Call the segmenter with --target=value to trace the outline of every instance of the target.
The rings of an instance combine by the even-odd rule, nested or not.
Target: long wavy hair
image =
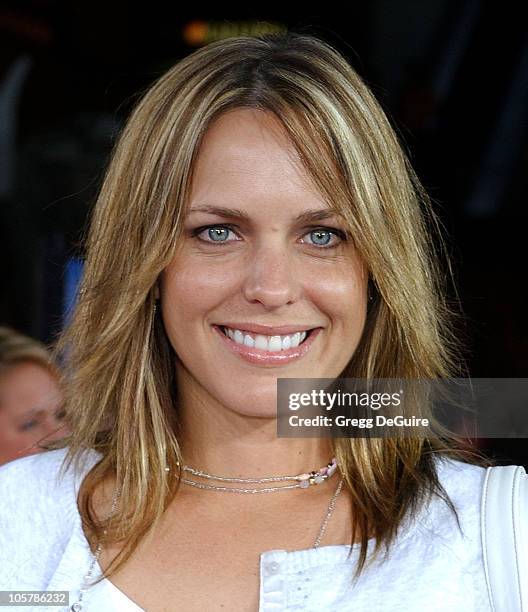
[[[121,550],[105,574],[110,577],[128,560],[140,542],[159,521],[169,503],[177,497],[181,464],[178,394],[174,364],[176,357],[154,308],[156,282],[177,251],[194,162],[202,139],[210,123],[224,112],[239,108],[259,109],[273,114],[281,123],[313,181],[333,209],[342,216],[368,269],[373,295],[361,342],[341,376],[361,378],[441,378],[460,374],[457,343],[453,329],[453,308],[445,278],[450,278],[437,219],[380,105],[352,67],[332,46],[312,36],[290,33],[280,35],[230,38],[201,48],[177,63],[148,89],[133,111],[117,143],[94,209],[87,240],[85,272],[76,309],[57,346],[65,365],[67,419],[72,430],[62,469],[77,463],[85,450],[96,449],[102,457],[84,478],[77,498],[83,525],[100,543],[122,542]],[[406,515],[416,513],[431,495],[437,494],[457,513],[437,475],[435,457],[439,454],[485,466],[486,458],[448,434],[440,438],[337,438],[332,441],[344,483],[352,495],[352,545],[359,537],[361,545],[356,579],[367,564],[368,533],[376,539],[373,559],[384,544],[387,554]],[[111,477],[121,489],[120,500],[112,519],[96,516],[93,505],[94,490]]]

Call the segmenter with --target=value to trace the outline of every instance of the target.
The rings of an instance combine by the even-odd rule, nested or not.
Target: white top
[[[389,558],[384,561],[383,555],[365,571],[354,587],[350,584],[360,545],[353,545],[351,557],[346,559],[351,545],[334,545],[295,551],[275,550],[263,552],[260,557],[260,595],[259,612],[279,612],[285,610],[320,612],[376,611],[393,612],[486,612],[491,610],[487,595],[480,534],[480,500],[485,468],[438,458],[439,477],[458,512],[464,536],[459,532],[454,515],[444,502],[435,496],[430,504],[414,521],[406,520]],[[82,473],[74,475],[71,469],[58,483],[55,479],[66,451],[58,450],[22,458],[0,467],[0,590],[65,590],[70,592],[70,606],[77,600],[84,575],[88,571],[92,557],[81,524],[76,502],[77,492],[85,474],[100,457],[94,450],[86,454]],[[106,579],[85,593],[82,612],[142,612],[141,608]],[[37,607],[41,611],[57,612],[68,607]],[[9,607],[10,610],[28,611],[29,607]],[[101,571],[97,566],[93,576],[99,576]]]

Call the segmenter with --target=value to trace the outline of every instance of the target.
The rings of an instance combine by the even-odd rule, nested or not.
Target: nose
[[[275,309],[298,300],[301,292],[301,280],[295,270],[295,263],[291,255],[286,248],[280,246],[276,243],[264,246],[255,250],[247,268],[243,290],[246,299],[250,302],[259,302],[268,309]]]

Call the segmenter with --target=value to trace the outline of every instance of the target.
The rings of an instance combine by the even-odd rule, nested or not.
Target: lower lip
[[[315,339],[321,330],[321,328],[314,329],[308,336],[303,343],[296,347],[290,349],[273,352],[254,348],[239,344],[235,342],[225,335],[221,328],[214,324],[213,327],[227,348],[233,353],[253,364],[268,365],[281,365],[289,363],[304,356],[310,349]]]

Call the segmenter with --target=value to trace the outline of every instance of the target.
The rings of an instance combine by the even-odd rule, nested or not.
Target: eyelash
[[[315,226],[307,231],[305,235],[317,231],[323,231],[328,232],[341,239],[339,243],[330,246],[310,244],[310,245],[320,250],[337,248],[341,242],[345,242],[347,239],[346,233],[338,229],[322,226]],[[216,245],[225,245],[235,241],[219,241],[205,240],[199,237],[200,234],[206,230],[220,228],[226,229],[235,232],[234,226],[227,224],[216,224],[199,227],[191,232],[191,236],[197,238],[203,242]]]

